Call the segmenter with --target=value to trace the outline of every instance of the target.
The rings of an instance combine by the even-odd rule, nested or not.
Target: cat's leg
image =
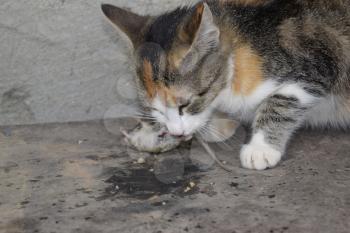
[[[281,159],[288,141],[293,133],[303,122],[306,114],[310,108],[317,100],[317,98],[311,95],[301,88],[296,85],[291,85],[283,88],[265,100],[257,110],[255,118],[252,127],[253,131],[251,140],[248,144],[243,146],[240,155],[241,163],[244,168],[262,170],[276,166]]]

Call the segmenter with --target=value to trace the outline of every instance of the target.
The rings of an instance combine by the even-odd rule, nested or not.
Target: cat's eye
[[[185,104],[183,104],[179,106],[179,115],[182,116],[184,115],[184,111],[183,110],[191,104],[188,102]]]

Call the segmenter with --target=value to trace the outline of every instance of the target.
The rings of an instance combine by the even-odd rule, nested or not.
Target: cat
[[[241,148],[240,157],[242,167],[250,169],[261,170],[275,167],[285,153],[288,142],[296,130],[303,126],[345,128],[349,126],[350,118],[350,0],[207,0],[188,6],[184,6],[158,16],[142,16],[112,5],[102,4],[102,10],[110,21],[128,36],[134,48],[137,75],[136,82],[140,102],[144,109],[161,124],[165,125],[172,135],[187,136],[203,129],[216,109],[230,114],[241,122],[250,124],[252,132],[250,141]]]

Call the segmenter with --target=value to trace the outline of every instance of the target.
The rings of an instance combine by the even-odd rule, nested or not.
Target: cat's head
[[[171,134],[180,136],[191,135],[206,125],[213,110],[215,100],[222,88],[226,85],[228,54],[223,51],[220,40],[220,31],[214,20],[213,14],[207,4],[199,3],[194,6],[182,8],[157,16],[141,16],[120,8],[110,5],[102,5],[103,12],[111,22],[127,35],[133,45],[136,59],[137,78],[136,82],[138,86],[139,98],[144,108],[149,110],[151,115],[167,127]]]

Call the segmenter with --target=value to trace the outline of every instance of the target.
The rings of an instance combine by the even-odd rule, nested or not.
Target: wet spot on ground
[[[162,195],[171,194],[182,197],[192,195],[199,193],[198,184],[202,175],[198,168],[191,164],[186,164],[175,158],[168,158],[154,163],[151,165],[147,163],[142,165],[138,164],[129,164],[123,168],[109,168],[109,173],[113,174],[105,181],[108,185],[102,196],[97,199],[102,200],[115,197],[122,198],[134,198],[143,200]]]

